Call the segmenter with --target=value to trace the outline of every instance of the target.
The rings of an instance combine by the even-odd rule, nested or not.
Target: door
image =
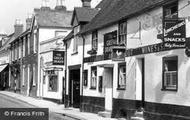
[[[113,68],[104,68],[104,72],[103,79],[104,83],[105,97],[105,110],[108,111],[112,111],[112,106],[113,102],[112,104],[113,100],[112,102],[113,96]]]
[[[145,96],[145,92],[144,87],[145,89],[144,78],[144,58],[139,58],[141,59],[137,59],[136,72],[136,100],[140,101],[141,102],[140,106],[137,107],[144,107]]]
[[[69,95],[70,97],[69,96],[70,100],[70,106],[77,108],[81,107],[80,106],[80,69],[76,69],[78,70],[70,70],[70,90]]]

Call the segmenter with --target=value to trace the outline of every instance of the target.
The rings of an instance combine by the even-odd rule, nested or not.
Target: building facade
[[[110,6],[101,9],[88,25],[84,26],[80,33],[83,40],[83,53],[84,55],[82,65],[83,67],[82,92],[83,90],[81,106],[82,110],[97,113],[101,111],[111,112],[110,113],[112,117],[124,117],[129,118],[134,116],[135,112],[139,110],[144,112],[144,118],[148,120],[157,119],[189,119],[187,112],[189,108],[188,96],[189,62],[188,52],[189,22],[189,4],[187,0],[174,0],[170,1],[165,0],[157,1],[134,1],[128,0],[120,1],[114,0],[116,1],[102,1],[102,6]]]
[[[82,74],[83,68],[82,64],[83,60],[82,61],[83,55],[83,39],[78,35],[82,28],[98,13],[98,9],[92,8],[91,7],[91,0],[82,0],[82,7],[78,7],[74,8],[74,11],[72,16],[71,25],[73,26],[73,30],[72,31],[64,40],[66,48],[66,53],[65,51],[66,56],[66,60],[65,64],[66,68],[66,83],[65,81],[66,91],[65,90],[66,95],[65,97],[66,99],[65,104],[67,107],[71,107],[80,108],[82,99],[81,97],[83,93],[82,88]]]
[[[67,11],[65,7],[60,5],[58,8],[56,5],[55,9],[50,9],[49,7],[43,6],[39,9],[34,9],[34,14],[31,18],[26,20],[27,26],[28,29],[26,30],[15,39],[11,42],[11,60],[12,66],[11,70],[12,76],[12,88],[17,89],[23,94],[35,97],[47,97],[47,94],[44,96],[45,93],[42,93],[46,90],[44,86],[43,79],[43,72],[42,59],[41,52],[45,51],[43,47],[40,44],[48,40],[53,40],[53,38],[62,36],[63,37],[67,35],[71,30],[71,26],[69,25],[71,18],[72,11]],[[58,98],[52,96],[53,98],[51,99],[56,99]],[[47,59],[51,59],[52,61],[52,58],[47,57]],[[60,76],[62,75],[63,74],[62,72]],[[62,86],[60,86],[61,90]],[[59,98],[60,100],[60,96],[59,94]]]

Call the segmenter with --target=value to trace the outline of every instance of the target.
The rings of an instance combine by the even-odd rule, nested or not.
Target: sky
[[[14,24],[16,19],[20,19],[25,26],[25,20],[28,16],[28,15],[33,13],[33,9],[36,8],[40,8],[42,4],[42,0],[0,0],[0,33],[12,34],[10,33],[14,32]],[[64,2],[68,10],[73,10],[74,7],[78,7],[82,6],[81,0],[65,0],[65,2]],[[47,0],[49,1],[48,4],[51,8],[54,8],[56,5],[56,1],[58,0]],[[94,7],[102,0],[92,0],[91,5],[93,7]]]

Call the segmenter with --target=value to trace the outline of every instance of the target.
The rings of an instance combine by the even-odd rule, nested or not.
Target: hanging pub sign
[[[166,19],[168,20],[164,20],[164,33],[163,31],[164,35],[164,47],[167,48],[174,48],[172,49],[179,48],[185,48],[186,34],[185,23],[185,19]]]
[[[188,56],[186,57],[190,57],[190,38],[186,38],[186,45],[185,54]]]
[[[113,47],[112,50],[112,60],[115,61],[125,61],[125,54],[126,50],[125,47],[121,46],[115,46],[117,47]]]
[[[109,58],[110,59],[111,58],[112,50],[112,46],[118,45],[117,44],[117,31],[113,31],[113,32],[106,33],[104,36],[104,56],[105,54],[107,58],[104,59],[108,59]]]
[[[62,51],[53,51],[53,65],[64,65],[64,52]]]

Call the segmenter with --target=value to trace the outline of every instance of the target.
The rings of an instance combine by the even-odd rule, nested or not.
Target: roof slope
[[[99,10],[95,8],[81,7],[76,7],[75,6],[74,11],[72,18],[71,24],[73,24],[74,20],[74,16],[76,15],[78,22],[88,22],[92,20],[93,17],[94,19],[94,17],[98,12]]]
[[[104,3],[100,4],[99,6],[103,7],[102,8],[100,12],[92,20],[89,24],[87,24],[81,32],[82,33],[88,32],[97,29],[107,26],[116,22],[117,22],[122,19],[131,17],[135,15],[139,14],[156,7],[157,6],[161,5],[167,2],[171,2],[176,0],[103,0]]]
[[[70,23],[72,15],[72,11],[58,10],[45,10],[35,9],[34,12],[35,12],[35,16],[37,21],[37,24],[42,27],[71,27]]]

